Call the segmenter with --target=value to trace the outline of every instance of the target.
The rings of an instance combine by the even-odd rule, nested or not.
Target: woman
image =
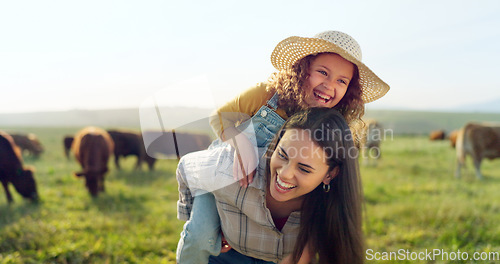
[[[361,224],[361,205],[362,193],[357,164],[357,150],[354,146],[349,128],[342,115],[333,109],[314,108],[296,114],[287,120],[261,161],[254,181],[245,189],[233,180],[232,170],[234,149],[227,145],[222,148],[190,153],[180,160],[177,172],[180,195],[178,211],[179,220],[188,218],[194,195],[209,191],[213,192],[221,222],[222,231],[228,244],[232,249],[226,253],[210,257],[210,263],[254,263],[257,259],[265,263],[270,262],[307,263],[313,258],[317,258],[320,263],[363,263],[363,244]],[[213,245],[221,247],[217,241]]]

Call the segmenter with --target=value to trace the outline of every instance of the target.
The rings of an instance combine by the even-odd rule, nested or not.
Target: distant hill
[[[44,112],[0,114],[0,126],[3,127],[30,126],[42,127],[46,126],[51,127],[78,127],[90,125],[101,126],[107,127],[112,126],[139,127],[139,118],[137,109],[117,109],[115,110],[75,110],[56,112]]]
[[[453,111],[468,112],[473,112],[494,113],[500,113],[500,98],[498,98],[492,100],[474,104],[469,104],[458,107],[452,109]]]
[[[113,127],[137,128],[141,127],[139,110],[130,108],[128,109],[96,110],[75,110],[55,112],[14,113],[8,113],[0,114],[0,128],[5,127],[25,127],[29,126],[42,127],[71,127],[96,126],[108,128]],[[162,113],[172,113],[167,120],[166,117],[163,124],[166,128],[171,128],[173,124],[183,124],[187,120],[192,120],[193,117],[208,117],[210,110],[198,108],[162,108]]]
[[[447,132],[463,127],[468,122],[474,121],[479,122],[487,121],[500,123],[500,113],[464,112],[434,112],[398,110],[370,110],[365,113],[365,119],[375,119],[381,122],[384,126],[384,128],[393,130],[395,134],[427,134],[431,131],[441,129],[445,130]]]
[[[45,112],[0,114],[0,128],[21,127],[80,127],[91,125],[107,128],[119,127],[139,129],[141,125],[139,113],[139,109],[115,109],[113,110],[76,110],[57,112]],[[366,110],[365,119],[378,119],[384,126],[384,128],[393,130],[394,134],[428,134],[431,130],[443,129],[448,132],[461,127],[466,123],[470,121],[481,121],[500,122],[500,113],[488,113],[472,112],[468,113],[446,112],[435,112],[396,110]],[[208,117],[210,110],[199,108],[162,108],[162,113],[173,113],[163,122],[164,128],[176,128],[179,124],[183,124],[200,117]],[[202,119],[199,123],[203,123],[203,130],[207,127],[208,120]]]

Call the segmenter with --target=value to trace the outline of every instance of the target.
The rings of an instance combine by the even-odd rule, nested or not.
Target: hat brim
[[[271,61],[273,66],[278,70],[284,70],[289,68],[297,61],[309,55],[327,52],[336,53],[357,66],[359,71],[360,83],[362,91],[362,98],[365,103],[369,103],[378,99],[385,95],[390,89],[389,85],[379,78],[376,74],[360,61],[352,56],[343,49],[335,44],[325,40],[316,38],[309,38],[293,36],[283,40],[276,46],[271,55]]]

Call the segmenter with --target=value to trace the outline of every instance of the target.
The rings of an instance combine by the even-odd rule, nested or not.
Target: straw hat
[[[309,55],[327,52],[337,53],[345,59],[353,63],[358,67],[362,92],[362,98],[365,103],[371,102],[380,98],[386,94],[391,87],[383,81],[364,64],[361,62],[362,58],[361,49],[359,45],[354,38],[342,32],[336,31],[326,31],[316,35],[312,38],[293,36],[285,39],[277,45],[271,55],[271,61],[274,67],[279,70],[283,70],[289,68],[297,61]]]

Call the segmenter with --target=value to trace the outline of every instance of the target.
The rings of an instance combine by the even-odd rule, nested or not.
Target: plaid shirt
[[[299,232],[300,220],[300,212],[293,212],[280,232],[276,227],[266,204],[265,194],[266,190],[265,167],[265,158],[261,159],[254,181],[246,188],[240,187],[239,183],[234,181],[232,176],[233,160],[233,150],[227,143],[226,146],[213,148],[208,150],[191,153],[182,158],[177,169],[177,178],[179,186],[178,219],[188,221],[192,206],[193,194],[199,194],[205,190],[212,191],[217,202],[217,208],[221,221],[222,230],[231,247],[244,255],[267,261],[279,262],[287,255],[292,253]]]

